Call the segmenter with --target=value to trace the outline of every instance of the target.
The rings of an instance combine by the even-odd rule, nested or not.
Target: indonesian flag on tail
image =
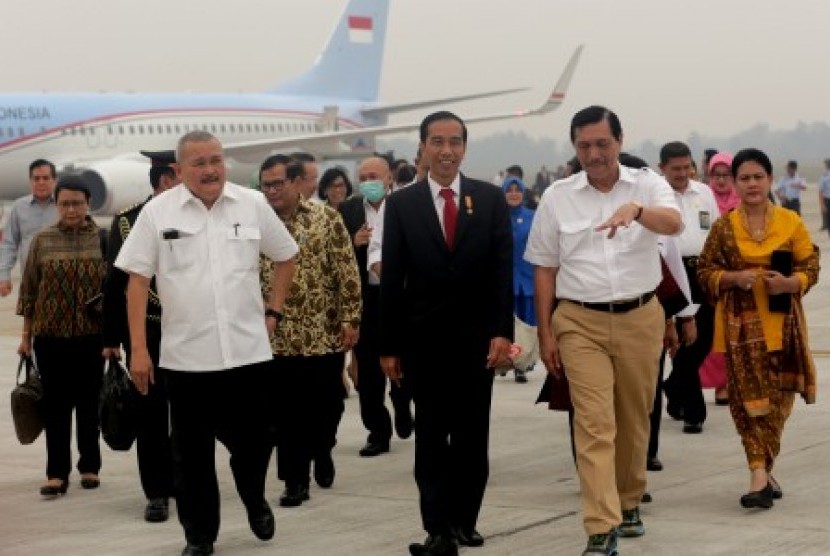
[[[371,17],[359,16],[348,16],[349,36],[349,40],[354,43],[367,44],[371,44],[373,41],[373,22]]]

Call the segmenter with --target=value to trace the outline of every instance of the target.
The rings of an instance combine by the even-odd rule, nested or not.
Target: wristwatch
[[[278,324],[285,318],[284,313],[269,307],[265,309],[264,314],[266,318],[274,318]]]
[[[643,211],[643,205],[635,201],[632,201],[631,204],[635,206],[637,208],[637,212],[633,220],[635,221],[639,221]]]

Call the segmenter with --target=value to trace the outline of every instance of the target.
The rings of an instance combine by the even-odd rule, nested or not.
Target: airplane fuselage
[[[209,131],[223,142],[232,143],[311,135],[325,131],[324,124],[344,130],[362,127],[364,123],[359,114],[360,104],[345,105],[342,99],[311,99],[268,94],[60,94],[37,93],[33,94],[0,94],[0,183],[6,200],[29,192],[27,171],[29,163],[38,158],[48,159],[64,170],[122,158],[147,167],[137,151],[172,149],[183,134],[198,129]],[[230,179],[245,184],[261,160],[228,159]],[[322,119],[326,105],[336,105],[338,109],[336,121],[325,124]],[[136,200],[145,197],[149,190],[145,187],[136,191]],[[147,185],[145,170],[143,184]]]

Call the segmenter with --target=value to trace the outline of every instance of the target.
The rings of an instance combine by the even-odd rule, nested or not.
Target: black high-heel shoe
[[[759,508],[768,509],[773,507],[773,503],[774,493],[773,488],[769,482],[761,491],[752,491],[740,497],[740,505],[745,508]]]
[[[49,484],[41,486],[39,491],[41,496],[52,498],[56,497],[60,495],[64,495],[67,491],[69,483],[69,480],[63,480],[59,486]]]

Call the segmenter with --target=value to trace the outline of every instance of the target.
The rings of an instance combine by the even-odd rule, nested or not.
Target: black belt
[[[630,300],[617,302],[585,302],[567,299],[564,300],[576,304],[588,309],[611,313],[625,313],[642,306],[649,302],[656,292],[652,291]]]
[[[698,266],[698,262],[699,258],[698,256],[691,256],[687,257],[682,257],[682,260],[685,266],[689,268],[694,268]]]

